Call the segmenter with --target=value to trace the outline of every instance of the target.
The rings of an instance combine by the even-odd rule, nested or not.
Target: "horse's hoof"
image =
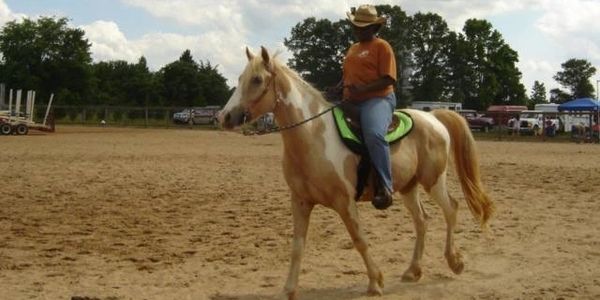
[[[286,293],[284,298],[282,299],[292,300],[296,300],[297,298],[297,294],[294,290],[294,292],[288,292]]]
[[[294,300],[298,299],[296,290],[292,291],[288,290],[289,289],[284,289],[284,290],[280,297],[276,297],[279,299],[286,300]]]
[[[379,271],[378,274],[377,279],[376,281],[370,280],[369,287],[367,294],[370,296],[382,296],[383,294],[382,288],[384,287],[383,279],[383,275],[381,271]]]
[[[422,272],[420,267],[410,267],[409,269],[405,271],[402,277],[402,281],[405,282],[415,282],[419,281],[422,277]]]
[[[450,267],[453,272],[458,275],[461,274],[464,268],[464,263],[461,261],[459,260],[450,265]]]
[[[377,285],[373,287],[368,288],[367,295],[370,296],[382,296],[383,294],[382,288]]]
[[[454,255],[448,256],[447,257],[448,264],[451,270],[456,274],[461,274],[464,268],[464,264],[462,260],[462,255],[458,252],[457,251]]]

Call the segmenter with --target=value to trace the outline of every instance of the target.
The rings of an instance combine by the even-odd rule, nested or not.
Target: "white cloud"
[[[213,66],[218,65],[219,71],[227,78],[236,78],[243,65],[245,57],[242,46],[235,47],[243,43],[244,37],[234,32],[227,33],[218,31],[211,31],[198,35],[186,35],[171,33],[148,33],[137,39],[128,39],[116,23],[108,21],[98,21],[81,27],[86,33],[86,38],[91,42],[91,50],[94,61],[123,60],[134,63],[142,56],[146,57],[150,68],[156,70],[178,59],[185,50],[190,50],[196,61],[210,61]]]
[[[91,43],[91,50],[93,57],[96,61],[111,60],[118,60],[135,61],[144,53],[133,43],[129,41],[121,31],[116,23],[109,21],[95,21],[94,23],[87,25],[81,27],[85,31],[86,37]]]
[[[540,83],[544,83],[547,93],[552,89],[560,87],[555,82],[552,77],[557,71],[560,67],[561,64],[545,60],[535,59],[523,59],[518,63],[518,67],[523,74],[522,82],[527,90],[531,90],[533,85],[534,81],[539,81]]]
[[[597,1],[582,0],[578,1],[550,0],[543,3],[544,15],[538,21],[536,25],[538,29],[555,42],[556,46],[562,48],[568,55],[590,60],[594,60],[596,63],[600,63],[600,26],[597,24],[600,19],[600,3]]]
[[[25,15],[12,12],[5,2],[3,1],[5,0],[0,0],[0,25],[3,25],[8,22],[11,21],[24,18],[26,16]]]
[[[219,70],[233,86],[245,63],[244,47],[249,46],[256,52],[261,44],[273,51],[283,50],[282,60],[290,56],[283,45],[283,38],[289,36],[291,27],[308,17],[326,18],[335,21],[344,18],[348,10],[366,2],[362,0],[198,0],[114,0],[144,11],[167,24],[173,24],[169,32],[148,32],[135,38],[127,37],[128,28],[120,28],[119,20],[98,21],[82,26],[92,44],[93,57],[96,61],[120,59],[135,62],[142,54],[146,57],[150,66],[155,70],[177,59],[185,49],[190,49],[195,60],[208,60],[214,65],[219,65]],[[430,12],[439,14],[447,21],[452,30],[461,31],[465,21],[470,18],[489,18],[495,16],[527,12],[539,17],[532,32],[556,44],[553,49],[538,49],[536,54],[532,54],[537,45],[530,42],[510,45],[520,53],[521,61],[519,67],[523,73],[523,81],[528,90],[533,80],[544,81],[547,87],[557,84],[550,78],[560,69],[561,63],[572,57],[588,59],[597,67],[600,62],[600,27],[595,24],[600,18],[600,0],[497,0],[493,1],[443,0],[416,1],[412,0],[374,0],[372,4],[398,5],[410,15],[419,12]],[[0,24],[23,16],[10,11],[4,0],[0,0]],[[177,32],[175,28],[181,28],[184,32]]]

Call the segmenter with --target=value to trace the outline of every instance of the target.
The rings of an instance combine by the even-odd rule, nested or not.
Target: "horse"
[[[358,156],[345,147],[338,135],[333,118],[328,114],[319,116],[334,105],[326,101],[322,93],[303,80],[298,74],[277,59],[277,55],[273,56],[262,46],[260,55],[256,55],[246,48],[247,64],[239,77],[238,86],[218,116],[221,127],[227,130],[233,130],[248,122],[255,120],[266,113],[273,113],[276,123],[287,129],[279,131],[283,141],[283,173],[291,194],[291,208],[293,219],[293,236],[290,267],[284,287],[284,298],[297,299],[300,268],[311,212],[317,204],[334,210],[339,214],[355,246],[366,266],[369,281],[367,293],[371,295],[382,295],[384,285],[382,273],[370,254],[368,245],[359,219],[355,200],[357,175]],[[411,263],[402,276],[403,281],[416,282],[422,277],[421,260],[423,255],[427,215],[418,197],[418,188],[420,184],[442,209],[447,226],[445,250],[445,257],[450,268],[454,273],[459,274],[463,271],[464,265],[461,255],[454,245],[454,230],[457,220],[458,203],[449,194],[447,188],[447,169],[453,152],[455,166],[466,202],[476,220],[485,227],[494,210],[494,205],[482,186],[474,139],[464,118],[450,110],[436,110],[429,112],[406,109],[413,119],[414,127],[408,135],[390,147],[394,193],[401,193],[404,205],[412,216],[417,237]],[[372,191],[366,195],[372,197]]]

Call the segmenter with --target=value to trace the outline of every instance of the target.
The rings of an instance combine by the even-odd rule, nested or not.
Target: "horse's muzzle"
[[[246,111],[240,107],[238,107],[233,109],[228,112],[222,112],[218,118],[220,123],[223,128],[228,129],[232,129],[242,125],[248,120],[248,115]]]

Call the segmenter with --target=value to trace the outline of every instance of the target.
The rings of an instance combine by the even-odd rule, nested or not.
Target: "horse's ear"
[[[269,54],[265,47],[263,46],[261,46],[261,57],[262,55],[263,62],[265,66],[268,70],[271,70],[271,66]]]
[[[253,59],[255,56],[250,50],[247,46],[246,49],[246,54],[249,61]]]

